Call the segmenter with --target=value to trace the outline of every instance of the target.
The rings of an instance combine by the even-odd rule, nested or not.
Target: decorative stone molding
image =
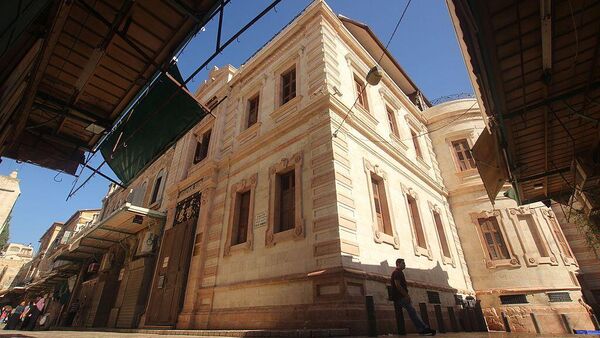
[[[425,223],[423,217],[423,210],[418,206],[419,202],[419,197],[416,191],[411,187],[409,187],[401,183],[401,189],[404,196],[405,208],[407,212],[408,220],[410,227],[412,236],[413,246],[414,252],[416,256],[426,256],[429,260],[433,259],[431,248],[428,241],[427,236],[425,229]],[[408,199],[408,196],[410,196],[416,201],[419,212],[419,219],[421,223],[423,230],[423,235],[426,243],[426,247],[419,246],[417,236],[416,227],[414,223],[411,215],[411,211]]]
[[[253,246],[253,229],[255,193],[258,174],[253,174],[253,175],[234,184],[232,186],[230,190],[230,196],[229,217],[227,235],[224,248],[224,256],[229,256],[234,251],[243,249],[248,250],[252,250]],[[231,244],[232,240],[236,203],[237,194],[242,193],[250,190],[250,196],[248,217],[247,230],[247,237],[246,242],[235,245]]]
[[[578,266],[577,262],[574,257],[573,253],[568,242],[567,241],[556,217],[552,210],[548,209],[539,209],[542,215],[549,227],[553,238],[559,250],[560,255],[565,265],[571,265]],[[563,249],[559,243],[563,240],[566,244],[566,248]],[[565,252],[566,249],[569,252]],[[557,238],[560,236],[561,238]]]
[[[518,239],[523,251],[523,257],[527,266],[535,266],[542,264],[558,265],[555,254],[551,249],[548,243],[544,232],[536,218],[536,215],[530,207],[526,206],[521,206],[517,208],[508,208],[509,217],[513,223]],[[529,217],[539,236],[544,250],[548,253],[548,256],[541,256],[536,244],[528,244],[526,237],[527,233],[523,230],[520,221],[519,216],[524,217]],[[534,234],[531,234],[533,242],[535,242]],[[526,231],[530,232],[529,227]]]
[[[267,228],[265,234],[265,246],[269,247],[274,245],[278,242],[289,239],[301,239],[305,237],[305,223],[302,214],[302,173],[303,153],[299,152],[288,158],[283,158],[278,162],[269,168],[269,207]],[[295,223],[294,228],[276,233],[274,232],[275,226],[275,217],[276,174],[289,171],[294,169],[295,175],[295,212],[294,219]]]
[[[512,244],[507,235],[503,220],[502,214],[500,210],[484,210],[478,213],[469,213],[473,224],[479,237],[486,267],[490,269],[506,266],[509,267],[519,267],[520,263],[518,259]],[[505,259],[494,260],[490,258],[487,248],[485,244],[485,240],[479,223],[479,219],[484,218],[490,218],[495,217],[497,221],[499,229],[501,233],[509,255],[509,258]]]
[[[434,225],[436,231],[440,252],[440,256],[442,259],[442,263],[450,265],[456,267],[453,253],[451,248],[446,226],[442,216],[446,212],[439,205],[435,204],[428,200],[428,205]],[[440,234],[435,223],[435,217],[434,212],[438,214],[440,218],[441,225],[443,229],[443,234]],[[448,257],[444,255],[442,241],[442,236],[444,236],[448,249],[450,256]]]
[[[400,242],[394,223],[395,218],[393,214],[393,210],[390,206],[391,196],[389,190],[388,174],[378,165],[371,164],[367,159],[363,159],[364,168],[366,176],[370,202],[372,219],[372,229],[375,243],[386,243],[391,245],[396,249],[400,249]],[[379,230],[375,206],[373,188],[371,182],[373,176],[383,181],[383,182],[388,208],[390,226],[392,231],[392,235],[384,233]]]

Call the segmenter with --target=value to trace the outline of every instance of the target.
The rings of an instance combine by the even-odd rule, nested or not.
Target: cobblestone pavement
[[[32,332],[16,331],[7,331],[1,330],[0,337],[13,338],[11,337],[19,338],[40,337],[44,338],[48,337],[73,338],[79,337],[88,338],[115,338],[119,337],[134,338],[148,337],[149,338],[163,338],[161,337],[172,338],[199,337],[208,338],[228,338],[223,336],[205,336],[183,335],[162,334],[140,333],[127,333],[79,331],[36,331]],[[457,333],[439,334],[435,337],[462,338],[462,337],[469,338],[535,338],[576,337],[593,337],[600,338],[600,335],[560,335],[540,334],[506,333],[502,332],[500,333]],[[407,336],[387,335],[380,335],[379,338],[420,337],[414,333]],[[368,338],[355,336],[351,338]]]

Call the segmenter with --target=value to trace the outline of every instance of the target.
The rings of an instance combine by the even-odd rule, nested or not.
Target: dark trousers
[[[40,313],[39,309],[35,306],[30,310],[29,319],[27,325],[22,328],[23,330],[27,330],[31,331],[34,329],[37,322],[38,316],[39,318]]]
[[[410,302],[405,298],[401,298],[394,301],[394,305],[396,314],[398,320],[398,312],[402,313],[402,309],[406,309],[407,312],[411,320],[415,326],[418,332],[422,332],[428,327],[423,321],[417,313],[417,312]],[[403,314],[402,317],[403,319]]]

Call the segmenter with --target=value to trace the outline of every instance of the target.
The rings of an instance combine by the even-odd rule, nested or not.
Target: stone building
[[[476,99],[464,99],[448,102],[429,108],[425,112],[435,153],[448,193],[449,204],[455,221],[475,293],[482,305],[489,330],[505,330],[504,316],[513,332],[536,332],[536,325],[544,332],[564,333],[563,314],[572,328],[592,327],[587,311],[578,301],[583,296],[575,274],[579,267],[553,211],[541,203],[518,207],[516,201],[499,194],[493,206],[489,200],[470,150],[485,127]],[[507,182],[503,191],[511,187]]]
[[[163,229],[167,200],[163,191],[171,178],[170,169],[173,151],[169,150],[147,168],[125,188],[111,185],[93,224],[86,226],[67,241],[65,245],[54,253],[55,267],[59,261],[62,266],[78,266],[72,277],[73,284],[67,308],[75,301],[79,302],[81,310],[71,319],[64,310],[58,317],[57,324],[78,327],[99,327],[136,328],[146,309],[150,282],[155,269],[156,253]]]
[[[19,272],[22,276],[18,281],[18,285],[21,285],[32,282],[45,275],[51,272],[53,266],[53,262],[50,258],[52,251],[50,250],[60,234],[64,224],[60,222],[54,222],[40,238],[39,243],[40,243],[38,251],[36,255],[28,265],[22,268],[27,270]]]
[[[17,171],[13,171],[7,176],[0,176],[0,233],[2,233],[9,220],[10,215],[17,200],[20,194],[19,180],[17,177]]]
[[[426,131],[426,120],[422,111],[427,105],[420,92],[368,28],[347,18],[338,18],[324,2],[317,0],[240,68],[229,66],[213,70],[196,94],[199,101],[209,104],[227,95],[227,99],[212,111],[216,118],[207,117],[176,144],[166,193],[168,197],[166,224],[143,326],[174,326],[178,328],[251,329],[350,328],[352,333],[366,333],[365,295],[374,295],[380,332],[395,332],[392,304],[387,300],[386,283],[398,257],[406,258],[412,298],[434,327],[454,328],[460,307],[455,298],[473,293],[441,176],[429,137],[413,137]],[[385,76],[378,86],[366,85],[366,74],[380,57]],[[358,97],[358,103],[350,117],[346,114]]]
[[[10,287],[15,277],[19,272],[22,266],[27,263],[30,262],[33,257],[33,247],[30,245],[26,245],[14,243],[8,243],[0,255],[0,290],[5,290]]]

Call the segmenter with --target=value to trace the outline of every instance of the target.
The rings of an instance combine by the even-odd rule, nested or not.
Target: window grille
[[[549,299],[550,302],[571,302],[572,300],[570,296],[569,292],[554,292],[552,293],[547,293],[547,295]]]
[[[524,304],[529,303],[525,294],[517,294],[515,295],[504,295],[500,296],[501,303],[504,304]]]
[[[432,304],[441,304],[439,292],[429,291],[427,291],[428,302]]]

